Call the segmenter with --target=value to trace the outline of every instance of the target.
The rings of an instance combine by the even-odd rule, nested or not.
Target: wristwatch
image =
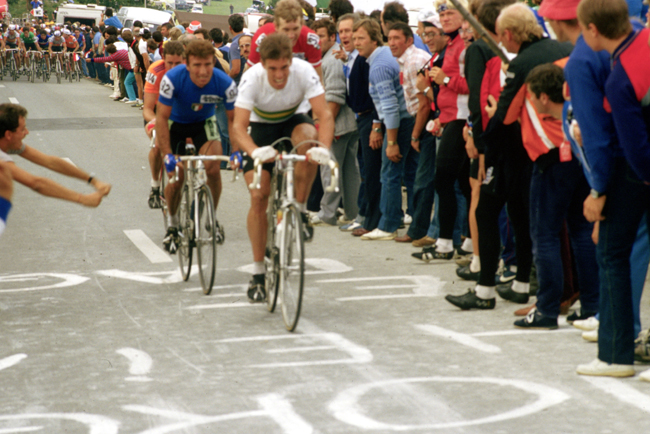
[[[373,132],[377,133],[381,133],[379,134],[383,133],[383,132],[382,128],[373,128]]]
[[[398,143],[395,141],[387,141],[387,145],[390,146],[397,146]]]
[[[443,83],[446,87],[448,85],[451,79],[449,76],[447,76],[443,79]]]
[[[605,193],[598,192],[598,191],[592,188],[590,191],[590,196],[595,199],[597,199],[606,195]]]
[[[418,137],[416,137],[412,136],[411,138],[411,142],[418,142],[420,141]]]

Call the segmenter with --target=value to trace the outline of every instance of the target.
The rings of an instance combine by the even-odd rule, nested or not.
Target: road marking
[[[132,348],[122,348],[116,351],[117,353],[122,355],[128,359],[130,363],[129,372],[133,376],[124,378],[126,381],[147,382],[153,380],[145,375],[150,372],[153,363],[152,359],[146,352]]]
[[[32,427],[16,428],[0,429],[0,434],[10,434],[26,432],[30,432],[39,431],[43,429],[43,427],[41,426],[36,426]]]
[[[354,288],[355,290],[362,291],[389,289],[410,289],[412,292],[396,294],[383,294],[343,297],[336,298],[337,301],[352,301],[375,300],[423,297],[434,297],[439,295],[446,282],[442,281],[437,277],[426,275],[404,275],[402,276],[359,277],[353,278],[325,279],[317,281],[317,283],[344,283],[367,282],[380,281],[383,285],[361,285]],[[393,280],[399,281],[391,285],[385,283]],[[401,280],[408,282],[407,284],[398,282]]]
[[[4,88],[7,86],[3,85],[0,85],[0,88]]]
[[[354,269],[339,261],[326,258],[307,258],[305,261],[305,275],[332,274],[345,273],[353,270]],[[237,268],[238,271],[250,274],[253,274],[254,268],[253,263],[248,265]],[[315,269],[308,269],[308,267],[314,267]]]
[[[307,340],[311,343],[315,340],[329,344],[326,346],[319,345],[305,346],[293,346],[276,349],[267,349],[266,352],[271,354],[278,353],[295,353],[317,351],[322,351],[327,347],[347,354],[351,357],[343,359],[333,359],[313,360],[313,355],[306,361],[282,362],[275,362],[269,363],[248,365],[248,367],[270,368],[287,367],[312,366],[317,366],[339,364],[355,364],[370,363],[373,359],[373,355],[369,350],[350,341],[337,333],[310,333],[312,334],[292,335],[285,335],[257,336],[223,339],[216,342],[221,343],[237,343],[267,341],[282,340]]]
[[[13,97],[8,97],[9,101],[13,104],[19,104],[19,100],[18,102],[17,98]]]
[[[21,362],[21,361],[27,357],[27,356],[28,355],[20,353],[22,354],[17,354],[4,358],[0,360],[0,371],[6,369],[15,365]]]
[[[43,286],[34,286],[25,288],[7,289],[0,289],[0,293],[33,291],[69,287],[79,285],[89,280],[90,278],[72,274],[58,273],[33,273],[29,274],[18,274],[14,275],[0,276],[0,285],[4,282],[18,282],[39,280],[45,278],[60,279],[64,281],[54,284],[47,284]]]
[[[228,421],[257,417],[268,417],[275,421],[280,427],[282,432],[288,434],[313,434],[313,428],[295,412],[290,402],[282,394],[269,394],[255,397],[262,410],[256,410],[225,414],[214,416],[209,416],[139,405],[128,405],[121,407],[125,410],[151,416],[157,416],[172,419],[171,423],[142,431],[138,434],[166,434],[204,425]],[[266,426],[264,431],[269,430]]]
[[[282,429],[286,434],[311,434],[314,428],[309,424],[295,412],[289,401],[285,399],[282,395],[276,394],[270,394],[257,397],[258,403],[268,414]]]
[[[141,230],[124,230],[125,234],[145,256],[149,259],[151,263],[160,263],[173,262],[171,258],[164,250],[159,247]]]
[[[8,421],[38,419],[54,419],[69,420],[81,423],[89,427],[89,434],[117,434],[119,429],[120,423],[117,421],[101,415],[82,413],[25,413],[14,415],[0,415],[0,421]]]
[[[129,272],[117,269],[113,269],[111,270],[101,270],[96,272],[97,274],[109,277],[118,278],[140,282],[155,284],[169,284],[181,282],[183,281],[182,277],[178,271],[178,270],[173,271],[151,272],[141,273]],[[191,274],[195,274],[198,272],[198,268],[192,267]],[[167,276],[163,278],[157,277],[154,276]]]
[[[552,406],[562,403],[570,398],[567,394],[559,390],[540,384],[527,381],[496,378],[474,377],[447,377],[436,376],[432,377],[409,378],[374,382],[352,387],[342,392],[328,405],[328,409],[336,419],[353,426],[365,429],[399,431],[445,429],[479,425],[504,421],[519,418],[543,411]],[[428,382],[445,383],[492,384],[499,386],[509,386],[538,396],[536,401],[502,413],[478,419],[443,422],[417,425],[404,425],[385,423],[365,415],[359,404],[362,398],[372,390],[371,396],[376,397],[380,392],[391,394],[390,386],[395,386],[399,389],[406,383],[430,383]]]
[[[585,376],[579,376],[584,380],[590,383],[594,386],[611,395],[620,401],[631,405],[638,408],[644,412],[650,413],[650,396],[645,394],[617,379],[605,377]]]
[[[484,343],[469,335],[457,332],[433,325],[415,325],[415,328],[430,334],[453,340],[459,344],[473,348],[483,352],[495,354],[501,352],[501,349],[497,346]]]

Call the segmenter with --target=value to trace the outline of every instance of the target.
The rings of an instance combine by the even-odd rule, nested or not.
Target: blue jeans
[[[581,306],[583,310],[594,313],[598,311],[599,287],[595,249],[592,239],[593,224],[587,222],[583,214],[583,203],[590,190],[579,163],[574,159],[568,162],[556,162],[542,170],[538,164],[534,163],[530,189],[530,226],[534,257],[539,285],[536,307],[544,315],[556,318],[560,312],[560,300],[562,296],[564,279],[560,248],[560,233],[565,221],[568,226],[569,236],[574,255],[579,283]]]
[[[398,131],[397,142],[402,157],[399,163],[395,163],[388,159],[386,155],[387,141],[387,134],[384,135],[384,142],[382,148],[381,187],[380,209],[382,214],[378,227],[380,230],[388,232],[395,232],[401,224],[403,218],[402,203],[402,192],[401,187],[406,165],[413,163],[407,163],[408,160],[417,160],[418,156],[412,148],[410,139],[414,123],[413,118],[409,117],[401,120]]]
[[[124,82],[124,86],[127,94],[128,99],[131,101],[135,101],[137,96],[136,92],[134,88],[135,78],[135,76],[132,70],[127,72]]]
[[[606,363],[625,364],[634,364],[634,313],[630,258],[641,220],[650,208],[650,188],[642,183],[631,169],[624,158],[618,158],[614,163],[608,187],[604,214],[606,218],[600,222],[598,249],[598,260],[600,280],[600,318],[598,348],[598,358]]]
[[[220,101],[216,106],[215,113],[219,130],[221,140],[222,148],[223,155],[230,155],[231,151],[230,140],[229,142],[228,122],[227,115],[224,103]],[[221,167],[223,169],[227,166],[227,162],[222,162]]]
[[[631,280],[633,299],[634,321],[634,336],[638,336],[642,328],[640,318],[640,305],[650,260],[650,241],[648,229],[647,219],[650,219],[650,214],[646,213],[646,217],[642,219],[632,251],[630,259],[631,267]]]
[[[430,224],[435,192],[435,170],[436,144],[433,136],[428,132],[424,132],[420,138],[420,145],[419,162],[417,168],[414,186],[413,197],[414,207],[413,220],[408,230],[407,235],[416,240],[424,237],[427,233],[428,228]]]
[[[89,72],[87,67],[87,63],[83,54],[81,54],[81,65],[82,71],[85,76],[89,76]]]

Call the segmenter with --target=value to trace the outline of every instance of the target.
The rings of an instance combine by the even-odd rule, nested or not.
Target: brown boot
[[[426,247],[435,244],[436,240],[428,236],[426,236],[415,241],[414,239],[411,244],[415,247]]]
[[[352,235],[356,237],[359,237],[366,234],[367,233],[371,232],[370,231],[362,227],[360,228],[358,228],[352,231]]]
[[[406,233],[405,235],[396,237],[394,240],[399,243],[409,243],[413,241],[413,239],[409,236]]]

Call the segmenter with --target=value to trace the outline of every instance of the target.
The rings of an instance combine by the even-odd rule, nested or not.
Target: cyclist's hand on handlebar
[[[258,159],[263,162],[274,159],[277,154],[277,152],[273,147],[269,146],[265,146],[256,149],[252,152],[251,156],[254,160]]]
[[[240,169],[243,165],[243,159],[242,155],[240,151],[236,151],[231,154],[230,159],[230,165],[231,169],[236,170]]]
[[[313,161],[319,164],[328,164],[330,160],[330,155],[329,151],[325,148],[319,147],[314,147],[307,150],[306,154],[309,159],[309,161]]]
[[[173,173],[178,162],[174,155],[172,154],[166,154],[164,158],[164,162],[165,168],[168,173]]]

